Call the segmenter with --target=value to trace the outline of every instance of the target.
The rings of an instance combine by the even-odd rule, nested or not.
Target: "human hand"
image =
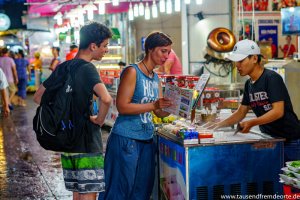
[[[160,98],[154,102],[154,105],[155,109],[160,109],[168,107],[172,105],[172,104],[171,100],[170,100],[166,98]]]
[[[90,116],[90,121],[95,124],[100,125],[98,126],[102,127],[104,123],[104,120],[101,119],[96,115],[92,116]]]
[[[10,110],[8,106],[5,106],[3,109],[3,115],[4,117],[8,117],[10,113]]]
[[[240,122],[241,131],[239,132],[244,133],[249,133],[249,132],[253,125],[252,125],[250,121],[243,121],[245,122]]]

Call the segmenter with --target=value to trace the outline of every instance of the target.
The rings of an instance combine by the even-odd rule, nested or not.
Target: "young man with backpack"
[[[52,88],[64,80],[62,77],[72,77],[71,84],[65,90],[65,95],[61,95],[51,100],[55,103],[60,98],[64,98],[71,92],[71,101],[72,105],[69,110],[70,119],[69,123],[61,121],[63,125],[59,131],[67,129],[73,130],[76,135],[73,146],[66,152],[61,154],[61,159],[66,189],[73,192],[73,199],[96,199],[97,193],[104,191],[104,173],[103,169],[104,165],[103,148],[100,128],[103,124],[112,99],[103,83],[102,83],[95,67],[90,61],[95,60],[100,61],[108,50],[108,41],[112,35],[110,30],[105,26],[96,22],[91,22],[80,29],[80,40],[79,51],[75,58],[69,61],[63,62],[39,88],[34,96],[34,101],[40,105],[40,108],[47,103],[46,100],[51,96]],[[92,104],[93,94],[97,95],[99,99],[99,111],[97,116],[92,116]],[[44,135],[48,134],[45,130]],[[68,73],[71,75],[63,75]]]

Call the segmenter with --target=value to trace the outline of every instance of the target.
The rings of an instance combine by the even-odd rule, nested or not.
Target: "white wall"
[[[208,0],[204,0],[202,5],[196,5],[193,0],[187,8],[187,18],[188,24],[186,28],[188,30],[189,46],[189,73],[193,73],[193,70],[198,68],[203,65],[200,63],[205,61],[204,57],[207,44],[207,38],[209,34],[212,30],[216,28],[223,27],[231,29],[231,13],[230,0],[214,1]],[[231,77],[229,74],[226,78],[221,78],[217,76],[211,75],[209,83],[222,84],[231,83]],[[206,66],[214,72],[218,72],[221,66],[217,65],[210,64]],[[201,21],[195,16],[198,12],[202,12],[204,17]]]

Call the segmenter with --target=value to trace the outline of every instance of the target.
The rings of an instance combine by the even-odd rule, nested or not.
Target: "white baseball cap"
[[[260,55],[260,49],[257,44],[257,43],[251,40],[245,39],[246,40],[242,40],[236,43],[234,47],[232,52],[225,58],[227,59],[236,62],[240,61],[246,58],[247,56],[252,55]]]

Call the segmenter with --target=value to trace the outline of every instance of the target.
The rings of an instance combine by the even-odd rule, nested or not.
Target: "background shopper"
[[[7,93],[6,88],[8,87],[8,83],[7,82],[6,77],[1,68],[0,69],[0,90],[2,101],[2,108],[3,116],[7,117],[8,116],[10,112],[9,105],[9,97]]]
[[[0,58],[0,67],[4,73],[5,74],[9,87],[8,85],[9,95],[9,102],[13,102],[12,101],[17,91],[17,89],[16,85],[17,85],[19,80],[18,79],[16,67],[14,60],[9,56],[9,52],[7,48],[6,47],[2,49],[2,55]]]
[[[49,69],[52,71],[54,71],[58,65],[59,65],[61,61],[59,56],[60,50],[60,48],[58,47],[52,47],[52,51],[53,59],[51,61]]]
[[[107,148],[105,158],[105,182],[106,186],[105,197],[106,200],[117,200],[124,199],[136,200],[149,199],[153,188],[155,173],[155,145],[153,141],[154,127],[152,121],[152,116],[150,112],[152,111],[161,118],[170,114],[161,110],[171,105],[170,101],[163,98],[161,86],[158,76],[153,70],[157,65],[163,65],[166,61],[171,50],[172,41],[168,36],[160,32],[155,32],[148,35],[145,41],[145,56],[139,63],[131,65],[123,69],[117,95],[116,104],[119,114],[115,122],[108,140]]]
[[[17,87],[18,85],[18,93],[17,91],[18,99],[18,105],[22,106],[26,106],[25,100],[26,96],[26,91],[28,76],[29,73],[30,75],[30,68],[28,60],[24,58],[24,54],[23,50],[18,50],[18,51],[15,56],[15,60],[18,78],[19,81]]]
[[[279,49],[283,52],[284,56],[282,57],[287,58],[291,58],[293,57],[293,53],[297,51],[296,50],[295,46],[291,43],[292,37],[289,35],[287,35],[286,38],[286,43],[283,48],[280,44]]]

